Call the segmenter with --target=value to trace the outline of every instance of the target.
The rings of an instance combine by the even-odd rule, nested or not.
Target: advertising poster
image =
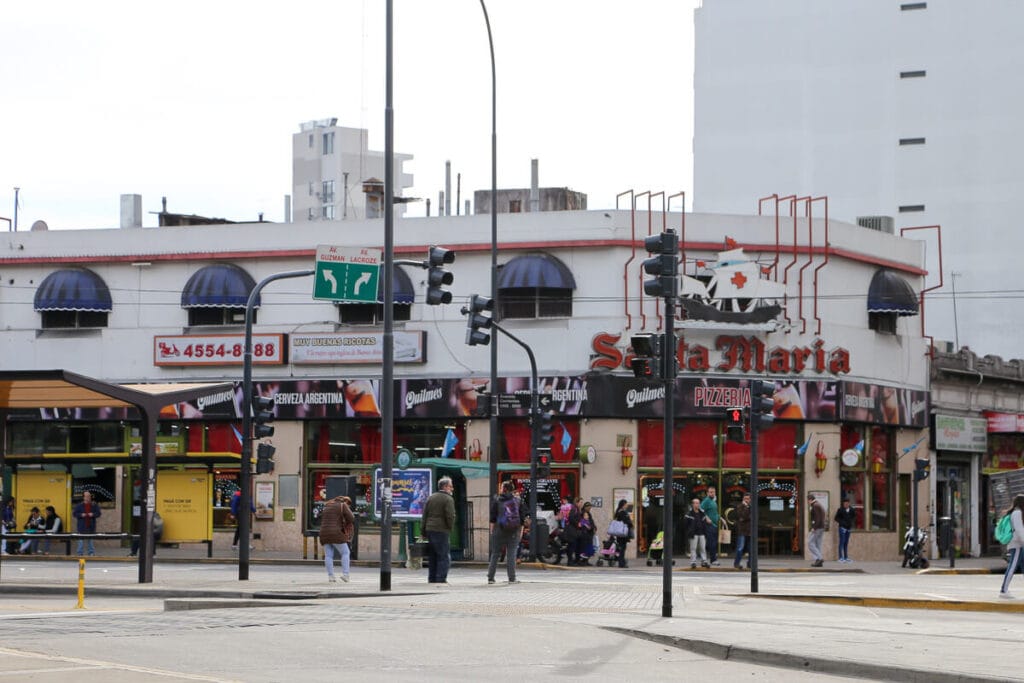
[[[433,491],[433,471],[428,468],[411,468],[404,470],[393,470],[392,487],[392,519],[408,519],[419,520],[422,516],[426,501]],[[377,468],[374,472],[374,515],[379,518],[381,507],[381,469]]]
[[[52,505],[62,520],[62,525],[67,525],[72,521],[70,503],[70,474],[44,471],[25,471],[17,473],[16,482],[16,498],[17,502],[16,517],[19,525],[17,530],[20,532],[29,516],[32,507],[37,507],[42,515],[46,516],[46,506]],[[62,531],[68,531],[66,526]]]
[[[213,490],[212,475],[206,472],[196,471],[161,471],[158,480],[156,511],[163,517],[164,527],[161,542],[203,541],[212,539],[212,508],[210,504]]]
[[[255,510],[255,518],[258,520],[273,520],[274,516],[274,504],[275,486],[274,482],[257,482],[255,485],[255,494],[254,498]]]

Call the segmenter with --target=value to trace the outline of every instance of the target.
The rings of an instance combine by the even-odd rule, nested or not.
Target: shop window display
[[[856,513],[855,529],[893,531],[896,525],[893,493],[895,485],[894,435],[892,430],[882,427],[864,427],[844,425],[841,434],[841,452],[853,451],[858,454],[856,461],[849,464],[841,462],[840,482],[842,498],[849,500]]]

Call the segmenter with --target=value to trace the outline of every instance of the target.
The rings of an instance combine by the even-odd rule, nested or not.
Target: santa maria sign
[[[808,372],[837,375],[850,373],[851,362],[849,350],[841,347],[826,348],[825,341],[819,338],[814,339],[809,346],[769,347],[757,337],[737,335],[721,335],[716,338],[714,349],[698,344],[687,343],[680,338],[675,354],[681,371],[698,372],[728,372],[786,374],[802,374]],[[593,357],[590,364],[590,369],[605,369],[629,368],[634,354],[630,347],[623,350],[616,346],[623,338],[622,334],[598,333],[592,340]]]

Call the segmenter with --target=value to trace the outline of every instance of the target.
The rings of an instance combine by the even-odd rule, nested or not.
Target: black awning
[[[218,308],[246,308],[250,294],[255,287],[255,281],[245,270],[233,264],[223,263],[203,267],[191,276],[182,291],[181,300],[181,307],[185,309],[205,307]],[[259,297],[257,297],[256,308],[260,305]]]
[[[512,259],[501,267],[498,285],[498,289],[523,288],[545,288],[574,290],[576,285],[573,275],[567,266],[558,259],[550,255],[541,253],[520,256]]]
[[[77,311],[110,312],[113,306],[109,289],[101,277],[89,269],[79,267],[57,270],[47,276],[36,291],[34,299],[34,308],[37,312],[50,311]]]
[[[408,274],[399,266],[395,266],[393,270],[393,303],[402,304],[413,304],[415,295],[412,282]],[[384,298],[384,277],[378,278],[378,294],[377,298],[378,302],[383,302]]]
[[[869,288],[867,302],[867,312],[872,313],[894,313],[900,316],[911,316],[919,314],[919,303],[918,299],[909,283],[902,277],[893,271],[885,269],[881,269],[876,272],[871,281]]]

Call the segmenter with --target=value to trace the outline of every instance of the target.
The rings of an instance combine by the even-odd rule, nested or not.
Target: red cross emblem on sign
[[[748,278],[740,272],[736,272],[731,279],[732,284],[738,289],[742,289],[744,286]]]

